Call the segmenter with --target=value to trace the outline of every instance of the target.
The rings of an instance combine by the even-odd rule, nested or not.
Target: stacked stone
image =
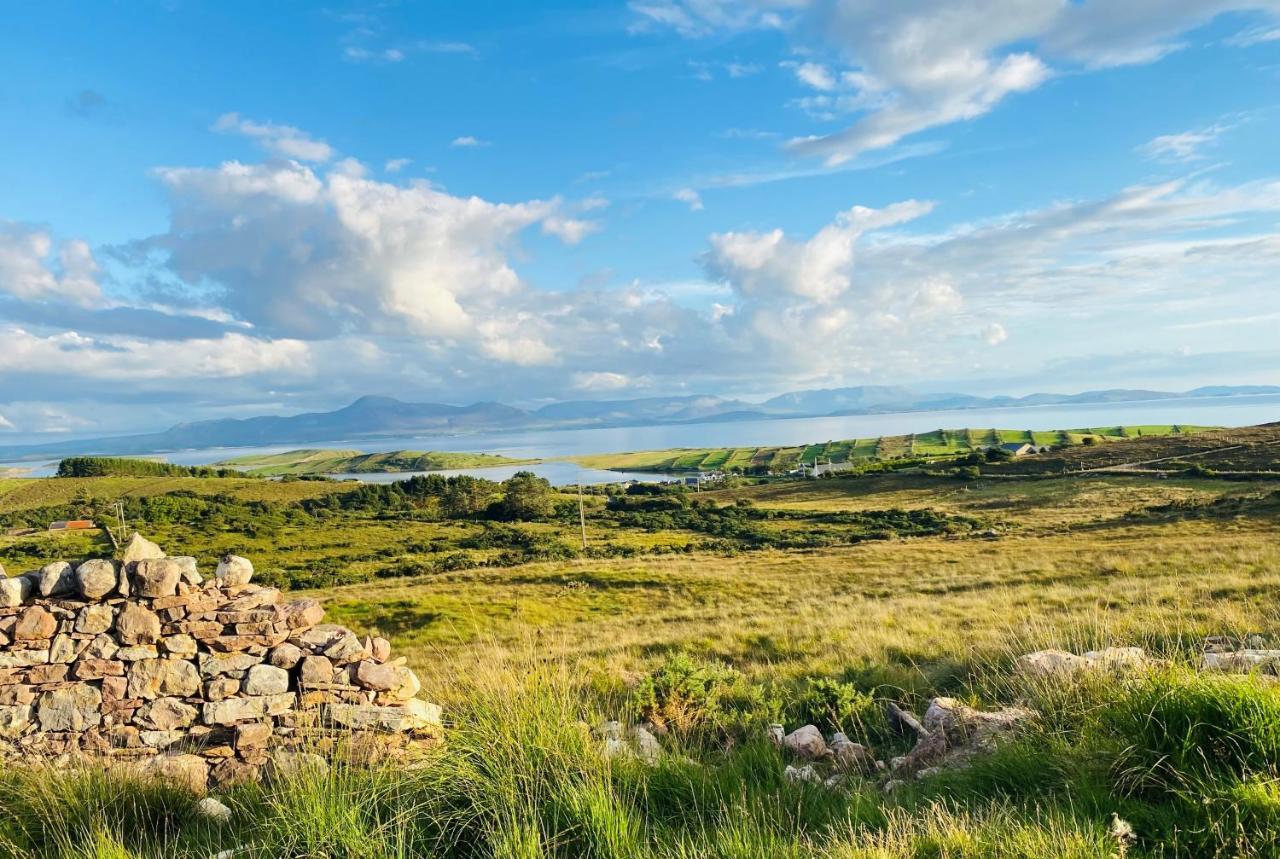
[[[253,569],[247,558],[224,556],[212,580],[204,581],[191,557],[168,557],[155,545],[135,534],[118,561],[95,559],[77,564],[54,562],[33,573],[0,580],[0,758],[102,756],[171,776],[200,787],[258,778],[265,766],[353,733],[394,750],[438,741],[441,709],[416,697],[421,684],[402,658],[392,660],[388,640],[359,637],[344,627],[323,623],[324,608],[312,598],[284,601],[278,589],[251,584]]]

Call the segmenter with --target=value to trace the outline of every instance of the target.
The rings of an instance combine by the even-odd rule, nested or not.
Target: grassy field
[[[374,453],[366,453],[356,450],[312,449],[301,449],[274,454],[252,455],[225,460],[214,465],[242,469],[250,474],[260,476],[343,474],[352,473],[389,473],[476,468],[533,463],[539,460],[518,459],[488,454],[405,450]]]
[[[0,773],[0,856],[206,857],[237,846],[251,857],[600,857],[604,859],[952,857],[1274,856],[1280,829],[1280,689],[1265,678],[1205,675],[1191,667],[1204,636],[1258,634],[1280,645],[1280,496],[1273,481],[1189,473],[1168,477],[1129,472],[1009,477],[997,467],[975,480],[916,471],[805,481],[776,480],[687,495],[687,506],[663,506],[668,495],[588,496],[588,554],[574,548],[576,506],[534,522],[423,519],[420,510],[353,508],[304,518],[287,511],[351,491],[346,484],[223,480],[180,484],[30,482],[0,495],[0,514],[42,500],[124,492],[161,498],[276,491],[279,498],[256,500],[280,521],[258,534],[227,507],[217,528],[181,521],[148,523],[170,551],[193,551],[207,567],[221,547],[242,546],[262,568],[360,570],[360,583],[308,589],[339,623],[390,636],[447,712],[450,741],[418,770],[337,765],[327,776],[227,792],[234,821],[220,828],[197,818],[189,794],[91,776],[49,778],[13,767]],[[911,745],[883,721],[887,700],[920,712],[935,695],[954,695],[982,708],[1018,704],[1040,715],[1016,741],[957,769],[884,793],[874,776],[829,787],[791,783],[781,775],[787,761],[761,738],[769,721],[844,730],[887,760]],[[1170,662],[1130,676],[1032,682],[1011,672],[1015,656],[1047,646],[1072,650],[1136,643]],[[605,758],[584,723],[654,719],[668,726],[658,767]],[[0,538],[0,556],[12,571],[58,553],[83,554],[92,536]],[[461,552],[493,563],[451,570],[438,562]],[[1146,457],[1146,438],[1095,446]],[[512,548],[519,543],[573,549],[552,559]],[[901,523],[872,539],[846,540],[874,523]],[[1134,838],[1115,835],[1113,814],[1132,827]]]
[[[832,441],[792,447],[706,448],[647,451],[572,457],[574,461],[586,467],[624,471],[647,471],[667,473],[714,471],[750,473],[782,473],[817,461],[837,463],[904,458],[937,458],[954,457],[1009,443],[1028,443],[1038,446],[1070,446],[1140,438],[1182,437],[1206,431],[1213,428],[1188,425],[1130,425],[1047,431],[996,429],[944,429],[911,435]]]

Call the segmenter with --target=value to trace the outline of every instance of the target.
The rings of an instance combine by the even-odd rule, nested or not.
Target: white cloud
[[[1157,136],[1136,150],[1145,157],[1155,160],[1181,162],[1200,160],[1205,157],[1203,150],[1216,142],[1230,127],[1220,124],[1215,124],[1204,128],[1173,134]]]
[[[256,140],[262,147],[276,155],[301,161],[322,163],[331,160],[337,153],[327,142],[317,140],[295,127],[267,122],[257,122],[241,117],[238,113],[230,112],[222,115],[215,123],[212,130],[224,133],[236,133]]]
[[[808,86],[818,90],[826,92],[835,89],[837,84],[829,69],[819,63],[805,62],[798,64],[793,64],[793,70],[798,80]]]
[[[982,338],[988,345],[995,346],[1005,342],[1008,338],[1008,334],[1004,326],[997,322],[993,322],[982,329]]]
[[[682,202],[688,205],[691,211],[701,211],[704,207],[700,194],[695,190],[691,188],[683,188],[676,191],[672,194],[672,198],[677,201]]]
[[[296,340],[267,340],[231,333],[217,339],[190,339],[177,344],[170,341],[120,337],[89,337],[70,331],[42,335],[14,326],[1,329],[7,347],[0,351],[0,371],[34,378],[56,376],[141,385],[158,381],[173,382],[233,378],[268,373],[309,374],[311,353],[307,344]]]
[[[579,219],[553,214],[542,220],[542,229],[544,233],[555,236],[568,245],[575,245],[580,243],[586,236],[599,230],[601,225],[597,222]]]
[[[802,84],[822,94],[799,100],[798,105],[824,122],[851,115],[853,121],[842,131],[792,140],[793,150],[839,164],[929,129],[982,116],[1013,95],[1034,90],[1055,75],[1055,67],[1086,70],[1153,62],[1185,45],[1185,34],[1226,12],[1259,11],[1280,15],[1280,0],[1133,0],[1126,2],[1043,0],[922,0],[890,4],[875,0],[666,0],[631,4],[642,29],[664,25],[691,39],[758,28],[785,28],[812,59],[789,64]],[[1236,43],[1272,37],[1274,29],[1260,28]],[[846,65],[844,70],[831,69],[833,61]]]
[[[572,375],[572,384],[575,389],[594,392],[616,391],[626,388],[632,384],[632,379],[625,374],[605,371],[589,371],[585,372],[577,372]]]
[[[385,161],[384,170],[389,173],[398,173],[407,167],[412,163],[412,159],[406,158],[396,158]]]
[[[482,140],[470,135],[455,137],[450,145],[457,148],[469,148],[482,147],[490,145],[488,141]]]
[[[0,292],[27,301],[63,301],[85,306],[95,305],[103,301],[98,279],[99,268],[87,243],[80,240],[66,240],[56,250],[52,236],[45,230],[9,221],[0,220]]]
[[[710,274],[727,282],[745,296],[783,293],[825,304],[833,303],[851,288],[855,242],[865,233],[917,218],[931,211],[933,203],[909,200],[879,210],[858,206],[839,214],[834,222],[804,242],[787,239],[779,228],[766,233],[724,233],[710,236],[711,249],[703,261]]]

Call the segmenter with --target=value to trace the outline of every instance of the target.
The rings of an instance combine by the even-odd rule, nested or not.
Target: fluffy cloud
[[[309,162],[325,162],[331,160],[336,154],[334,149],[324,141],[314,139],[304,132],[292,126],[274,124],[269,122],[255,122],[233,112],[222,115],[214,124],[213,130],[224,133],[235,133],[254,139],[266,150],[281,157]]]
[[[1127,2],[1044,0],[930,0],[888,4],[874,0],[655,0],[631,6],[645,26],[669,26],[688,38],[765,27],[788,29],[806,52],[824,54],[848,66],[840,71],[813,60],[790,64],[800,83],[819,94],[798,100],[799,105],[822,120],[853,115],[853,123],[839,132],[795,139],[792,149],[838,164],[928,129],[984,115],[1010,96],[1038,88],[1055,73],[1055,67],[1090,69],[1151,62],[1183,46],[1182,35],[1228,11],[1280,14],[1280,0],[1134,0]]]
[[[455,137],[451,142],[451,146],[457,148],[472,148],[488,146],[489,142],[470,135]]]
[[[710,275],[728,282],[743,296],[785,294],[826,304],[834,301],[851,288],[855,243],[862,234],[923,216],[932,209],[932,203],[909,200],[879,210],[858,206],[839,214],[834,222],[806,241],[794,241],[776,229],[766,233],[726,233],[711,236],[711,250],[703,260]]]
[[[164,252],[167,268],[184,284],[213,284],[222,305],[239,318],[275,336],[322,338],[349,331],[432,338],[484,339],[477,326],[501,313],[500,306],[518,296],[524,285],[506,258],[519,234],[534,225],[572,245],[597,227],[594,223],[567,216],[558,200],[498,205],[475,197],[455,197],[421,180],[405,186],[372,180],[350,165],[341,165],[323,175],[295,162],[248,165],[230,161],[216,168],[179,168],[156,171],[170,193],[172,230],[143,244],[146,249]]]
[[[0,292],[25,301],[56,301],[88,306],[100,303],[102,295],[98,282],[99,268],[87,243],[74,239],[63,242],[57,248],[50,234],[45,230],[0,219]]]

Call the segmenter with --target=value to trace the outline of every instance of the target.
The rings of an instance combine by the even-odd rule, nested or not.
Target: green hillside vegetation
[[[578,537],[577,499],[528,476],[505,483],[432,475],[391,485],[190,478],[61,478],[0,482],[0,519],[87,506],[124,496],[129,519],[172,551],[194,554],[207,572],[225,550],[252,557],[260,580],[323,600],[330,620],[389,638],[424,680],[423,696],[444,704],[448,740],[419,766],[370,765],[341,756],[326,774],[302,773],[265,785],[219,787],[232,819],[217,824],[195,813],[197,796],[174,786],[6,763],[0,770],[0,856],[206,859],[228,849],[243,857],[718,859],[1147,859],[1274,856],[1280,833],[1280,690],[1269,667],[1244,675],[1206,673],[1197,666],[1205,636],[1261,637],[1263,647],[1280,647],[1280,485],[1265,472],[1280,470],[1280,426],[1094,443],[1054,452],[1113,464],[1168,457],[1173,471],[1005,473],[1025,462],[981,463],[978,479],[956,480],[946,459],[929,468],[808,480],[769,477],[696,493],[672,486],[596,487],[586,494],[587,551]],[[1037,714],[1013,739],[968,761],[884,791],[882,774],[850,774],[832,786],[789,780],[783,772],[797,761],[765,741],[769,723],[843,731],[887,763],[915,742],[885,717],[889,701],[922,716],[934,696],[951,696],[983,710],[1016,705]],[[1107,646],[1141,646],[1161,661],[1128,673],[1097,672],[1036,679],[1013,669],[1018,655],[1050,647],[1078,653]],[[0,537],[0,560],[12,575],[50,560],[108,551],[92,534]],[[612,719],[661,727],[659,763],[607,756],[590,727]],[[1235,457],[1252,470],[1232,477],[1183,469],[1182,462]]]
[[[798,468],[800,464],[859,462],[915,458],[924,460],[950,458],[1009,443],[1029,443],[1036,446],[1065,447],[1140,438],[1178,437],[1208,431],[1216,428],[1190,425],[1130,425],[1047,431],[996,429],[954,429],[900,436],[842,440],[791,447],[775,447],[674,449],[653,451],[579,456],[570,458],[582,466],[611,470],[670,473],[717,471],[747,474],[777,474]]]
[[[242,474],[232,469],[213,466],[184,466],[151,459],[85,456],[66,458],[60,461],[57,472],[57,477],[210,477],[214,478],[231,477],[242,477]]]
[[[299,449],[276,454],[250,455],[222,461],[215,465],[258,476],[311,475],[354,473],[391,473],[480,468],[534,463],[538,460],[511,458],[488,454],[405,450],[375,453],[365,453],[357,450]]]

